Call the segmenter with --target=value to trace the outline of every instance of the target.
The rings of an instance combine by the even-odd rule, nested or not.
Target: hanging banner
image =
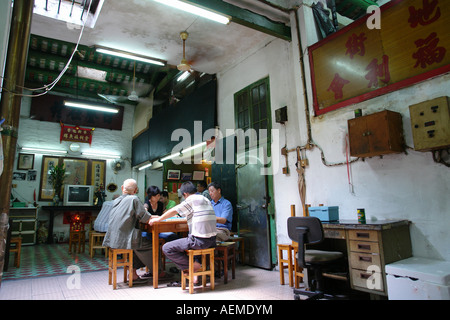
[[[332,35],[310,47],[309,52],[314,100],[315,116],[346,106],[364,101],[411,85],[450,71],[450,0],[393,0],[383,6],[379,15],[380,29],[375,29],[371,24],[376,17],[376,12],[358,20]]]
[[[90,129],[86,128],[82,128],[78,126],[70,126],[64,125],[61,121],[60,126],[61,124],[60,142],[65,141],[70,141],[74,142],[87,143],[91,144],[92,140],[92,136],[95,129],[95,128]]]

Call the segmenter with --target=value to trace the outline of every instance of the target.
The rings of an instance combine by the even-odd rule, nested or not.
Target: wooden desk
[[[347,252],[349,267],[350,282],[352,289],[380,295],[387,295],[385,265],[390,263],[408,258],[412,256],[412,251],[409,228],[410,222],[406,220],[387,220],[371,221],[361,225],[357,220],[341,220],[334,223],[323,223],[324,232],[325,238],[332,239],[340,239],[345,240]]]
[[[48,245],[53,243],[53,232],[54,218],[58,213],[66,211],[79,211],[98,212],[101,210],[101,206],[42,206],[42,209],[47,211],[50,213],[49,220],[48,236],[47,241]]]
[[[170,219],[163,221],[155,223],[151,226],[147,225],[149,224],[142,225],[146,231],[152,233],[152,243],[153,265],[153,287],[154,289],[158,288],[159,266],[159,233],[164,232],[187,232],[189,231],[186,219],[180,218]]]

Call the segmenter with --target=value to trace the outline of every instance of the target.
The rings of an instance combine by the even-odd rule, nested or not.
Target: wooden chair
[[[132,249],[117,249],[109,248],[109,277],[108,284],[113,286],[114,291],[117,287],[117,267],[124,267],[124,283],[128,282],[127,281],[127,271],[129,271],[128,279],[129,287],[131,288],[133,284],[133,251]],[[119,255],[123,255],[121,259],[118,258]]]
[[[108,248],[104,246],[103,245],[103,241],[106,234],[106,233],[91,231],[89,235],[89,245],[90,257],[93,258],[95,251],[95,249],[104,249],[105,251],[105,258],[108,257]]]
[[[207,248],[209,249],[189,250],[186,251],[188,255],[189,259],[189,270],[183,270],[181,274],[182,289],[185,290],[186,288],[186,280],[190,281],[189,282],[189,292],[191,295],[194,291],[194,276],[202,276],[202,286],[206,288],[206,276],[209,275],[210,277],[210,286],[213,291],[215,287],[214,268],[214,256],[215,248]],[[194,273],[194,256],[202,256],[202,265],[201,269]],[[207,255],[209,255],[209,270],[206,269],[208,264],[206,258]]]
[[[278,260],[279,264],[280,280],[280,284],[283,285],[285,284],[284,274],[284,270],[288,268],[289,286],[292,287],[293,285],[293,276],[294,264],[292,258],[293,247],[289,244],[278,244]],[[286,260],[284,257],[283,252],[286,251],[287,256]]]
[[[224,268],[224,284],[227,284],[228,278],[228,261],[231,261],[232,279],[235,279],[235,263],[236,259],[235,250],[235,242],[221,242],[216,246],[215,251],[215,255],[214,260],[218,262],[217,267],[218,265],[218,273],[220,276],[221,268],[221,262],[223,262]]]
[[[82,252],[85,252],[86,232],[84,229],[84,224],[79,218],[74,221],[72,221],[70,225],[69,238],[69,253],[73,252],[72,251],[72,247],[74,244],[76,248],[75,252],[80,253],[82,247]]]
[[[9,252],[11,253],[15,253],[15,257],[14,262],[15,267],[19,268],[20,266],[21,247],[22,243],[22,238],[20,237],[12,237],[10,240],[10,245]]]
[[[73,252],[72,251],[72,246],[76,246],[74,247],[76,248],[74,252],[80,253],[81,252],[85,252],[85,240],[86,242],[85,235],[85,230],[70,230],[69,237],[69,253]]]

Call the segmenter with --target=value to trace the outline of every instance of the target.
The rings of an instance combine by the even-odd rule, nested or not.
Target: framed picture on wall
[[[192,173],[182,173],[181,180],[185,181],[189,181],[192,180]]]
[[[106,161],[104,160],[92,160],[91,175],[91,180],[90,184],[93,185],[95,190],[97,190],[102,184],[104,188],[105,186],[105,175]]]
[[[29,170],[33,169],[34,165],[34,154],[29,154],[19,153],[19,155],[17,163],[17,170]]]
[[[193,175],[192,180],[196,181],[203,180],[204,180],[205,172],[203,171],[193,171]]]
[[[167,180],[180,180],[181,171],[179,170],[168,170],[167,176]]]
[[[86,185],[90,183],[87,181],[88,165],[88,159],[68,158],[63,159],[64,166],[66,170],[66,177],[64,183],[71,185]]]
[[[49,179],[49,171],[55,166],[59,164],[59,162],[60,158],[58,157],[47,156],[43,156],[41,173],[41,177],[39,195],[39,201],[41,201],[52,200],[54,191]]]

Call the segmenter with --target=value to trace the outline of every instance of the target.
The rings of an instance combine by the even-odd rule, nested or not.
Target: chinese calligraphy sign
[[[71,141],[76,142],[87,143],[91,144],[93,131],[96,129],[92,128],[92,129],[83,128],[76,126],[68,126],[61,123],[61,125],[60,142],[65,141]]]
[[[369,29],[366,25],[364,17],[309,48],[310,61],[311,65],[315,115],[319,115],[352,104],[376,97],[450,71],[450,34],[447,30],[450,23],[450,18],[442,13],[450,11],[450,1],[440,0],[394,0],[381,7],[381,16],[384,26],[380,29]]]

